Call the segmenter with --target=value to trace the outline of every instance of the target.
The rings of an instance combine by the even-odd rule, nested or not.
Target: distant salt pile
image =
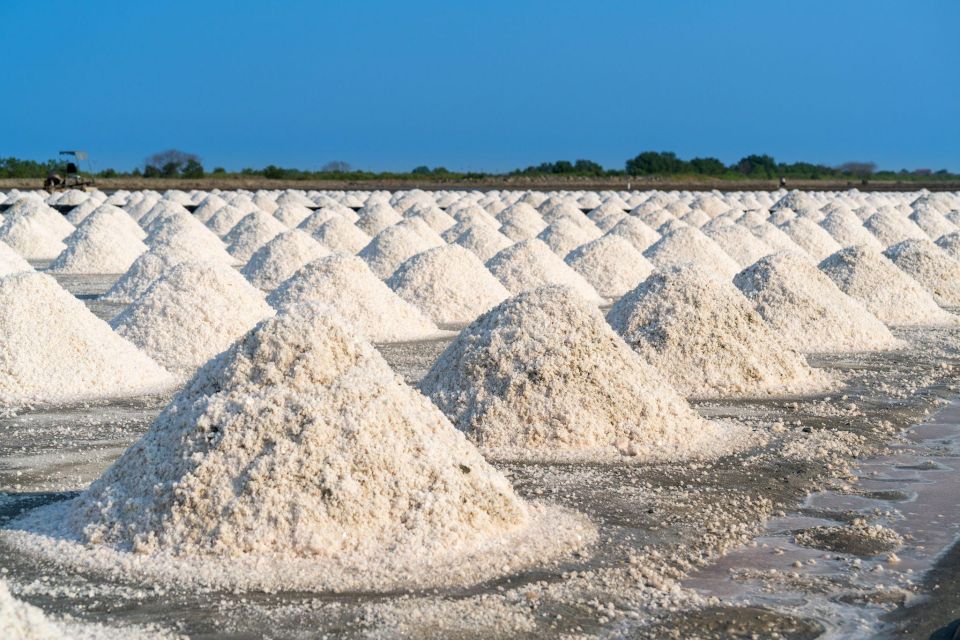
[[[16,273],[27,271],[33,271],[33,267],[22,257],[5,243],[0,240],[0,277]]]
[[[474,321],[440,356],[419,386],[460,430],[497,457],[634,456],[640,460],[677,459],[710,455],[723,448],[724,438],[721,428],[699,417],[652,366],[645,363],[611,330],[598,310],[567,287],[545,287],[516,295]]]
[[[96,209],[101,205],[96,199],[88,199],[76,206],[67,213],[66,218],[71,224],[76,225],[80,223]]]
[[[453,242],[466,248],[476,255],[481,261],[485,262],[504,249],[512,245],[514,242],[494,228],[484,225],[476,225],[463,233]]]
[[[575,249],[567,255],[565,262],[584,278],[602,298],[613,299],[618,298],[644,280],[653,269],[653,265],[627,240],[618,236],[604,235]]]
[[[276,219],[287,227],[292,228],[296,227],[302,223],[314,213],[313,209],[294,203],[290,203],[281,205],[274,210],[266,213],[271,213]]]
[[[822,214],[818,215],[821,204],[816,201],[812,196],[805,192],[797,190],[793,190],[784,196],[779,200],[770,208],[771,212],[775,212],[785,209],[789,209],[798,214],[804,215],[811,218],[815,223],[822,219]]]
[[[261,211],[257,211],[247,215],[241,220],[222,238],[227,245],[227,252],[241,263],[246,263],[257,250],[278,235],[288,230],[281,222],[269,214]]]
[[[401,265],[386,283],[403,299],[425,312],[437,324],[459,324],[469,322],[507,297],[509,293],[469,250],[454,244],[434,248],[410,258]]]
[[[166,270],[180,263],[198,260],[207,261],[218,259],[226,265],[231,265],[231,257],[223,251],[222,257],[214,258],[209,252],[197,248],[191,242],[156,243],[147,251],[139,256],[124,274],[100,299],[104,301],[127,304],[144,294],[151,284],[161,277]]]
[[[3,347],[0,351],[0,405],[38,402],[45,403],[66,403],[106,397],[121,397],[158,392],[168,388],[174,383],[170,375],[131,344],[113,332],[108,325],[90,312],[85,305],[59,286],[52,277],[35,272],[20,272],[0,278],[0,335],[4,336]]]
[[[733,282],[752,302],[760,315],[776,330],[786,344],[800,352],[845,352],[893,349],[901,346],[883,323],[860,303],[845,294],[810,261],[794,253],[778,253],[764,258],[738,274]]]
[[[135,235],[123,226],[116,224],[112,216],[91,214],[66,241],[66,248],[48,267],[49,272],[67,274],[124,274],[141,254],[147,251],[147,246]],[[116,209],[134,225],[136,224],[122,210]]]
[[[412,217],[386,228],[375,236],[357,255],[365,261],[379,278],[384,279],[389,278],[404,261],[427,250],[444,244],[442,240],[425,222],[419,221],[419,225]]]
[[[843,292],[862,303],[868,310],[889,326],[938,325],[955,323],[956,319],[940,307],[929,292],[910,276],[898,268],[877,250],[871,246],[859,245],[845,248],[821,262],[819,267]]]
[[[829,384],[827,377],[809,367],[803,356],[786,346],[754,309],[750,303],[729,281],[721,280],[700,267],[688,265],[657,272],[619,300],[608,313],[607,319],[616,332],[648,362],[653,365],[684,395],[700,397],[786,395],[824,390]]]
[[[601,296],[585,278],[570,267],[545,244],[536,238],[517,243],[500,252],[486,263],[487,268],[510,292],[515,294],[547,285],[560,285],[569,287],[582,297],[592,302],[598,303],[602,302]]]
[[[837,208],[828,213],[819,225],[830,234],[842,248],[855,245],[866,245],[879,250],[882,246],[879,240],[863,226],[862,222],[853,212],[848,209]]]
[[[935,240],[944,235],[956,232],[960,229],[958,226],[946,218],[942,213],[932,206],[922,206],[917,208],[909,215],[909,219],[924,231],[930,239]]]
[[[660,239],[660,234],[637,218],[631,216],[623,219],[607,232],[607,235],[618,236],[626,239],[639,251],[643,252],[658,240]]]
[[[870,216],[863,224],[866,229],[875,235],[885,248],[908,239],[927,239],[926,234],[915,224],[905,216],[892,209],[886,208]]]
[[[321,244],[333,252],[348,254],[355,254],[368,245],[371,240],[369,236],[350,222],[342,218],[337,217],[325,222],[313,235]]]
[[[243,210],[235,206],[228,204],[221,208],[206,221],[206,226],[218,236],[222,238],[228,234],[234,227],[250,213]]]
[[[259,321],[273,314],[260,292],[250,284],[233,268],[218,262],[189,261],[180,263],[170,268],[139,297],[112,320],[111,324],[118,333],[128,339],[168,369],[180,373],[190,372],[227,347]]]
[[[956,232],[944,235],[936,240],[936,244],[948,254],[956,260],[960,260],[960,232]]]
[[[826,230],[821,227],[812,220],[804,217],[797,217],[781,225],[781,229],[798,245],[817,261],[821,260],[838,251],[841,247]]]
[[[418,309],[400,297],[372,272],[365,262],[358,257],[339,254],[316,260],[304,266],[268,296],[267,300],[276,310],[283,310],[303,302],[319,302],[337,313],[362,335],[374,342],[410,341],[438,335],[439,331],[436,325]]]
[[[645,257],[660,269],[678,266],[688,263],[697,264],[726,279],[731,278],[740,270],[739,266],[720,246],[697,229],[689,226],[673,230],[665,234],[644,252]]]
[[[960,306],[960,263],[931,241],[909,239],[885,249],[884,255],[898,267],[912,277],[931,293],[938,304],[946,306]]]
[[[276,212],[282,205],[277,203],[277,201],[267,192],[261,190],[256,192],[251,199],[254,205],[260,210],[270,214],[275,214]],[[280,197],[284,197],[282,193]],[[288,224],[287,226],[292,226]]]
[[[241,270],[242,275],[255,286],[263,290],[273,290],[305,265],[317,259],[330,255],[330,251],[324,247],[311,236],[302,230],[294,229],[277,235],[254,253],[248,262]]]
[[[452,213],[448,209],[448,214],[452,216],[457,222],[486,225],[495,230],[500,227],[499,221],[488,213],[483,208],[473,205],[468,206],[456,209]]]
[[[591,224],[588,226],[579,224],[568,218],[563,218],[552,223],[543,230],[536,238],[542,241],[559,257],[563,258],[572,250],[586,243],[599,238],[602,234],[600,230]]]
[[[162,223],[165,219],[185,214],[189,215],[189,212],[181,204],[166,200],[160,200],[148,211],[140,217],[135,219],[138,224],[144,229],[148,229]]]
[[[803,255],[809,255],[779,228],[768,221],[767,217],[757,212],[747,212],[736,221],[737,224],[746,228],[776,252],[797,252]]]
[[[500,232],[514,242],[529,239],[535,237],[546,228],[547,224],[533,207],[525,203],[516,203],[504,209],[496,216],[501,225]]]
[[[3,223],[0,227],[0,239],[27,260],[53,260],[66,246],[62,240],[74,231],[74,227],[58,213],[45,204],[33,198],[27,198],[16,201],[6,212]]]
[[[227,204],[226,200],[216,194],[208,194],[199,204],[193,213],[201,222],[205,223],[209,221],[211,217]]]
[[[705,235],[711,239],[741,267],[749,266],[761,258],[774,252],[772,248],[746,228],[735,223],[712,226],[705,226],[702,231]]]
[[[373,347],[355,337],[342,320],[312,306],[299,306],[262,323],[197,373],[138,441],[79,497],[35,511],[16,523],[24,549],[52,553],[58,544],[78,551],[86,565],[112,567],[114,562],[155,579],[256,590],[375,590],[479,581],[564,553],[595,537],[584,520],[557,509],[523,502],[508,483],[427,399],[402,382]]]
[[[587,216],[600,231],[604,232],[608,231],[627,215],[621,205],[612,201],[607,201],[590,211]]]
[[[399,213],[388,204],[380,202],[376,202],[371,205],[369,204],[363,207],[358,213],[358,219],[355,225],[359,229],[371,236],[374,236],[386,228],[403,220]]]
[[[40,609],[14,598],[5,582],[0,579],[0,637],[10,640],[62,640],[68,637],[66,630],[49,620]]]
[[[711,217],[706,212],[696,207],[686,214],[681,219],[681,221],[693,226],[700,228],[711,221]]]
[[[441,233],[448,229],[456,224],[456,220],[447,214],[435,204],[430,204],[426,205],[416,204],[404,213],[404,217],[420,216],[436,233]]]
[[[311,234],[315,232],[325,223],[334,218],[343,217],[335,210],[325,207],[314,211],[306,218],[296,225],[300,229]],[[352,223],[352,221],[348,220],[347,221]]]

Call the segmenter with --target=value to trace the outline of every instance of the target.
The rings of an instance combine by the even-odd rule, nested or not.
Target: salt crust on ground
[[[178,586],[291,591],[387,590],[469,584],[556,559],[595,540],[595,529],[582,517],[558,508],[522,501],[507,481],[427,399],[403,383],[372,346],[353,336],[342,321],[323,307],[300,305],[260,324],[226,352],[206,364],[149,427],[147,433],[79,497],[31,511],[2,534],[9,544],[59,563],[123,579],[170,583]]]
[[[653,266],[627,239],[617,236],[604,235],[573,250],[567,255],[565,262],[588,281],[600,296],[609,299],[616,299],[633,288],[653,271]]]
[[[110,216],[99,216],[95,214],[88,217],[66,240],[66,248],[49,266],[47,270],[54,273],[75,274],[121,274],[127,271],[137,258],[147,250],[147,246],[135,235],[125,228],[119,225]],[[136,225],[128,216],[131,224]],[[122,216],[127,216],[121,209]]]
[[[734,283],[751,301],[759,313],[773,328],[787,345],[801,352],[849,352],[897,349],[903,346],[877,317],[872,314],[859,302],[844,293],[809,260],[793,253],[786,252],[767,256],[734,277]]]
[[[940,307],[929,292],[908,274],[898,268],[876,249],[863,245],[844,248],[820,263],[819,268],[846,294],[861,302],[870,311],[889,326],[936,325],[955,324],[958,320]]]
[[[278,235],[257,250],[241,270],[242,275],[255,286],[263,290],[273,290],[303,266],[316,259],[330,255],[330,251],[323,246],[307,233],[299,229],[293,229]]]
[[[903,271],[912,277],[931,293],[938,304],[946,306],[960,306],[960,263],[935,244],[929,240],[909,239],[887,248],[884,255]]]
[[[153,394],[169,389],[175,382],[171,375],[133,345],[112,331],[109,325],[98,318],[80,301],[59,286],[52,277],[32,271],[9,275],[0,279],[0,333],[4,338],[0,343],[0,405],[31,403],[63,404],[93,399]]]
[[[801,354],[786,346],[733,284],[719,279],[702,268],[689,265],[655,273],[617,302],[607,314],[607,320],[617,333],[647,361],[652,364],[684,395],[698,397],[790,395],[810,393],[827,389],[830,385],[829,376],[811,368]]]
[[[360,257],[337,254],[314,261],[300,269],[267,297],[267,302],[279,311],[302,302],[320,302],[331,308],[367,339],[376,342],[411,341],[444,335],[433,322],[418,309],[400,297],[375,275]]]
[[[740,269],[739,265],[716,243],[699,230],[690,226],[671,230],[664,235],[644,252],[644,256],[660,269],[691,263],[697,264],[724,278],[732,278]]]
[[[476,320],[441,354],[419,386],[458,428],[466,432],[493,458],[618,460],[631,457],[639,461],[674,460],[722,455],[750,438],[733,426],[703,420],[652,366],[644,362],[607,324],[598,310],[569,288],[550,286],[526,292],[507,300]]]
[[[0,240],[0,277],[25,271],[34,271],[33,267],[22,257],[5,243]]]
[[[330,220],[321,225],[313,234],[319,242],[333,252],[349,254],[356,254],[372,240],[368,235],[346,219],[338,217]]]
[[[486,267],[513,294],[551,284],[571,287],[580,295],[593,302],[598,303],[602,302],[601,296],[586,279],[570,267],[545,244],[540,239],[530,239],[515,244],[497,254],[486,263]]]
[[[437,324],[460,324],[469,322],[509,296],[509,291],[490,273],[473,253],[459,245],[453,244],[434,248],[417,255],[404,262],[386,282],[398,295],[424,312]]]
[[[209,359],[222,351],[259,321],[273,314],[273,310],[265,301],[262,293],[251,285],[232,267],[216,262],[187,261],[169,268],[138,298],[111,320],[111,324],[119,334],[127,338],[169,370],[188,375]]]

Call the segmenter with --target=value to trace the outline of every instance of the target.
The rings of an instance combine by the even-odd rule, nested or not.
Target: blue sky
[[[805,160],[831,164],[871,159],[885,168],[960,168],[960,3],[956,0],[872,1],[636,1],[340,2],[213,0],[46,2],[0,0],[0,155],[44,159],[64,147],[88,148],[98,168],[132,168],[153,152],[173,147],[199,154],[208,168],[276,165],[315,168],[334,158],[371,170],[404,170],[422,164],[460,170],[504,170],[548,160],[587,158],[615,168],[642,150],[673,150],[683,157],[711,154],[729,163],[749,153],[768,153],[783,161]]]

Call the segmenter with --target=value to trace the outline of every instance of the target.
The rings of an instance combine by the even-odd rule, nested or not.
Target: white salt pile
[[[602,235],[600,230],[591,224],[589,226],[578,224],[567,218],[563,218],[552,223],[536,236],[542,241],[559,257],[563,258],[572,250],[586,243],[596,239]]]
[[[513,241],[495,229],[486,225],[477,225],[467,230],[454,240],[455,243],[466,248],[476,255],[481,261],[485,262],[504,249],[512,245]]]
[[[935,244],[956,260],[960,260],[960,232],[955,232],[953,233],[944,235],[937,239]]]
[[[819,261],[838,251],[841,247],[828,232],[809,218],[797,217],[779,226],[792,240],[809,254],[814,260]]]
[[[405,261],[387,281],[388,286],[401,297],[424,312],[437,324],[458,324],[470,322],[479,315],[508,297],[509,293],[474,254],[459,245],[446,245],[428,250]]]
[[[778,253],[766,257],[736,275],[733,282],[751,301],[759,313],[779,334],[786,344],[800,352],[840,352],[867,351],[898,348],[902,345],[892,335],[884,324],[860,303],[845,294],[810,261],[794,253]]]
[[[108,219],[112,225],[141,240],[147,238],[147,233],[127,212],[120,208],[112,205],[104,204],[99,206],[88,216],[83,221],[77,225],[77,229],[81,229],[86,225],[91,224],[95,221],[104,218]]]
[[[449,216],[444,211],[434,204],[428,205],[416,204],[404,213],[405,217],[420,216],[436,233],[441,233],[456,224],[456,220]]]
[[[654,273],[638,287],[621,298],[608,312],[607,320],[618,334],[648,362],[652,364],[684,395],[699,397],[783,395],[821,391],[829,385],[826,375],[812,369],[801,355],[787,346],[765,322],[732,283],[718,278],[700,267],[688,265]]]
[[[930,294],[914,279],[899,269],[876,249],[865,245],[856,245],[841,250],[820,263],[819,267],[843,292],[862,303],[871,312],[889,326],[938,325],[955,323],[956,319],[940,307]]]
[[[944,235],[950,234],[958,231],[958,226],[949,220],[938,210],[930,206],[919,206],[907,217],[925,232],[928,237],[934,240]]]
[[[96,209],[100,206],[100,202],[94,199],[89,199],[76,206],[67,213],[66,218],[71,224],[76,225],[83,221],[87,217]]]
[[[276,219],[288,228],[295,228],[306,220],[314,213],[313,209],[294,203],[289,203],[281,205],[271,212]],[[264,210],[261,206],[261,210]]]
[[[413,341],[439,335],[438,327],[417,308],[401,298],[373,273],[364,261],[358,257],[337,254],[314,261],[304,266],[268,296],[267,302],[280,311],[302,302],[320,302],[333,310],[370,341],[381,342]]]
[[[909,239],[887,248],[884,255],[903,271],[912,277],[931,293],[938,304],[946,306],[960,306],[960,263],[935,244],[929,240]]]
[[[312,234],[326,222],[337,217],[343,217],[336,211],[330,208],[324,207],[313,212],[306,218],[296,225],[300,229]]]
[[[565,262],[584,278],[600,296],[609,299],[616,299],[636,286],[648,276],[653,269],[653,265],[627,240],[618,236],[604,235],[573,250],[567,255]]]
[[[587,216],[602,233],[608,231],[627,215],[623,208],[615,202],[608,201],[590,211]]]
[[[262,590],[379,590],[472,583],[554,558],[595,538],[588,523],[559,509],[524,502],[508,483],[429,401],[398,378],[375,349],[352,334],[343,321],[320,307],[300,305],[264,322],[200,370],[135,444],[80,496],[29,513],[3,535],[19,548],[96,570],[130,573],[155,581]]]
[[[121,397],[154,393],[168,389],[174,382],[170,375],[137,348],[113,332],[108,325],[90,312],[85,305],[59,286],[52,277],[35,272],[21,272],[0,278],[0,335],[4,336],[0,350],[0,405],[27,403],[69,403],[104,397]]]
[[[543,287],[511,298],[476,320],[443,352],[419,386],[455,424],[494,457],[548,458],[633,456],[640,460],[676,459],[715,455],[730,446],[722,428],[699,417],[650,365],[646,364],[615,334],[595,307],[567,287]]]
[[[602,302],[601,296],[585,278],[570,267],[545,244],[536,238],[519,242],[497,254],[486,263],[487,268],[508,290],[514,294],[552,284],[570,287],[584,298],[596,303]]]
[[[261,211],[257,211],[247,215],[234,226],[222,239],[227,243],[227,252],[241,263],[246,263],[257,250],[278,235],[288,230],[281,222],[269,214]]]
[[[214,193],[206,196],[199,204],[193,213],[199,221],[206,223],[222,208],[228,204],[226,200]]]
[[[242,220],[249,213],[232,205],[228,204],[219,209],[214,215],[205,222],[208,228],[218,236],[222,238]]]
[[[527,203],[517,202],[502,210],[496,217],[501,224],[500,232],[515,242],[535,237],[546,228],[547,224],[535,209]]]
[[[316,259],[330,255],[329,251],[307,233],[298,229],[292,229],[276,236],[255,252],[245,266],[241,269],[241,273],[255,286],[263,290],[273,290],[303,266]]]
[[[10,592],[5,582],[0,579],[0,637],[9,640],[62,640],[67,637],[64,629],[47,619],[41,610],[27,603],[17,600]]]
[[[358,218],[355,224],[357,228],[369,235],[374,236],[389,226],[396,224],[402,220],[400,214],[388,204],[380,202],[366,205],[357,212]]]
[[[250,284],[232,267],[216,262],[189,261],[177,264],[165,271],[143,294],[114,318],[111,323],[117,332],[128,339],[168,369],[180,373],[190,373],[209,359],[222,351],[259,321],[274,313],[260,292]]]
[[[670,231],[664,235],[644,252],[644,256],[660,269],[678,266],[688,263],[697,264],[725,279],[732,278],[740,269],[739,265],[715,242],[698,229],[687,226]]]
[[[147,247],[139,238],[124,227],[117,224],[110,216],[93,214],[86,219],[66,240],[66,248],[48,267],[48,272],[68,274],[121,274],[127,271],[140,255],[147,251]],[[132,224],[137,225],[125,213],[118,209]]]
[[[914,223],[895,209],[885,207],[865,220],[863,226],[877,237],[884,248],[908,239],[928,239],[925,233]]]
[[[443,241],[428,225],[418,218],[416,224],[411,217],[386,228],[376,235],[357,255],[365,261],[376,275],[382,279],[389,278],[404,261],[424,251],[442,245]]]
[[[52,260],[67,247],[61,240],[72,232],[72,225],[70,232],[64,234],[54,228],[45,216],[32,213],[12,213],[8,212],[0,229],[0,240],[6,244],[24,258],[30,260]]]
[[[809,255],[785,233],[779,228],[769,222],[765,216],[756,212],[747,212],[736,221],[738,225],[743,226],[769,246],[774,252],[792,251],[805,255]]]
[[[774,252],[770,246],[743,226],[733,223],[713,226],[709,225],[702,228],[702,232],[711,239],[741,267],[749,266],[761,258]]]
[[[827,214],[820,224],[837,242],[842,247],[847,247],[855,245],[865,245],[878,250],[883,249],[880,241],[864,227],[862,222],[852,211],[842,208],[837,208]]]
[[[637,218],[630,216],[622,220],[607,232],[607,235],[618,236],[625,238],[639,251],[643,252],[658,240],[660,239],[660,234]]]
[[[340,217],[336,217],[322,224],[313,235],[321,244],[333,252],[348,254],[356,254],[372,240],[369,236],[346,219]]]
[[[29,271],[33,271],[33,267],[15,251],[0,240],[0,277],[14,273]]]

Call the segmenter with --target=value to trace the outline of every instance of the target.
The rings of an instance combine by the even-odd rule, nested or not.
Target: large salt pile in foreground
[[[739,265],[712,240],[699,230],[690,226],[673,229],[665,234],[644,252],[645,257],[660,269],[691,263],[697,264],[724,278],[732,278],[740,269]]]
[[[278,235],[257,250],[240,272],[255,286],[264,290],[273,290],[307,263],[330,254],[328,250],[307,233],[296,228]]]
[[[337,254],[307,264],[279,286],[266,300],[277,310],[283,310],[301,302],[321,302],[335,311],[360,333],[373,342],[389,342],[415,340],[437,335],[439,331],[436,325],[418,309],[401,298],[373,273],[362,258]]]
[[[52,277],[32,271],[13,274],[0,278],[0,335],[4,336],[0,349],[0,404],[32,402],[55,403],[74,402],[103,397],[120,397],[152,393],[168,389],[174,382],[170,375],[137,348],[113,332],[107,324],[92,314],[85,305],[59,286]]]
[[[469,322],[509,296],[509,292],[484,266],[474,254],[459,245],[453,244],[434,248],[417,255],[404,262],[386,282],[398,295],[424,312],[435,322],[441,324],[457,324]]]
[[[602,301],[601,297],[589,282],[569,266],[538,238],[519,242],[497,254],[486,263],[487,268],[513,294],[551,284],[566,286],[572,288],[580,295],[587,299],[598,303]]]
[[[33,271],[33,267],[15,251],[0,240],[0,277],[25,271]]]
[[[217,262],[188,261],[180,263],[168,269],[138,298],[110,322],[117,332],[131,341],[168,369],[182,373],[189,373],[223,350],[260,320],[273,314],[272,308],[265,302],[263,295],[230,266]]]
[[[147,247],[138,237],[122,226],[117,224],[110,216],[99,216],[93,213],[66,240],[66,248],[48,267],[49,272],[69,274],[121,274],[127,271],[140,255],[146,251]],[[124,217],[128,215],[119,210]],[[136,225],[128,216],[131,224]]]
[[[719,279],[702,268],[689,265],[655,273],[616,303],[607,315],[608,322],[646,361],[652,364],[684,395],[700,397],[784,395],[824,390],[829,382],[827,376],[810,368],[802,355],[786,346],[731,282]]]
[[[778,253],[764,258],[738,274],[733,282],[751,301],[759,313],[779,334],[786,344],[802,352],[843,352],[891,349],[902,346],[882,322],[860,303],[845,294],[809,260],[794,253]]]
[[[0,579],[0,637],[9,640],[63,640],[68,637],[60,626],[48,620],[41,610],[27,603],[17,600],[10,592],[5,582]]]
[[[356,338],[342,322],[324,309],[301,305],[264,322],[200,370],[149,428],[147,432],[78,498],[36,510],[12,525],[22,530],[4,534],[24,548],[61,556],[90,568],[114,569],[118,565],[156,580],[274,590],[377,590],[449,582],[467,584],[559,555],[593,536],[583,519],[555,509],[527,503],[429,401],[401,381],[372,346]]]
[[[930,293],[911,277],[899,269],[876,249],[862,244],[845,248],[821,262],[819,267],[841,290],[861,303],[887,325],[934,325],[955,323],[956,319],[938,305]]]
[[[530,457],[635,456],[640,460],[675,459],[711,455],[725,449],[725,435],[720,427],[699,417],[654,368],[644,362],[615,334],[595,307],[567,287],[543,287],[511,298],[476,320],[445,350],[421,382],[421,388],[457,426],[498,457]]]
[[[641,282],[653,269],[653,265],[627,240],[618,236],[604,235],[573,250],[567,255],[565,262],[588,281],[600,296],[610,299],[618,298]]]
[[[960,263],[935,244],[928,240],[910,239],[889,247],[884,253],[894,264],[912,277],[930,292],[938,303],[945,306],[960,306]]]

